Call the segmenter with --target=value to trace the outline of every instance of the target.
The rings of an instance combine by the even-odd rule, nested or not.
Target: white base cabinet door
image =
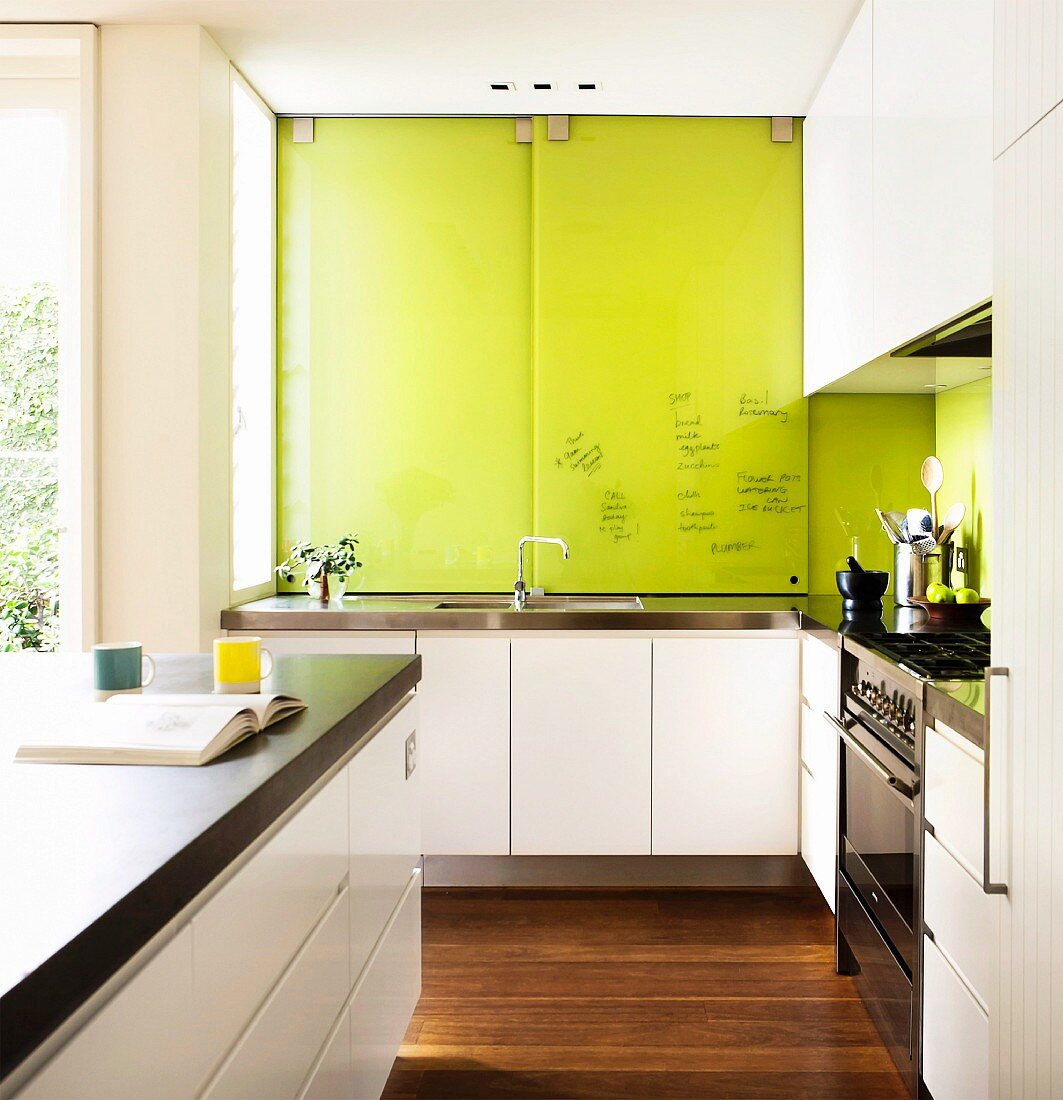
[[[423,779],[423,846],[426,855],[505,855],[510,853],[510,640],[483,633],[474,637],[418,635],[417,647],[423,663],[423,677],[419,690],[422,712],[419,749]]]
[[[514,638],[512,642],[512,854],[650,854],[651,686],[651,640],[642,638],[565,637]]]
[[[653,646],[653,854],[793,855],[798,851],[798,644],[796,638],[729,638],[654,639]]]
[[[989,1021],[986,1014],[934,943],[924,936],[923,997],[922,1017],[923,1021],[923,1080],[935,1100],[985,1100],[989,1094]]]

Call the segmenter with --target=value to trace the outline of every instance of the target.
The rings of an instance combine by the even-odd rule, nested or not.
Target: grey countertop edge
[[[939,720],[973,743],[977,747],[984,750],[986,720],[985,716],[971,706],[953,697],[945,690],[933,683],[928,683],[925,692],[925,709],[927,718],[931,720]]]
[[[410,656],[399,670],[299,753],[175,854],[58,950],[5,992],[0,1000],[0,1080],[8,1077],[40,1044],[192,902],[212,881],[243,853],[343,757],[357,752],[369,742],[375,726],[413,689],[421,677],[421,656]]]

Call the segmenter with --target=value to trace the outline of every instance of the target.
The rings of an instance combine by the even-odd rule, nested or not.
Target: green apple
[[[940,582],[935,582],[928,586],[926,592],[926,597],[929,602],[936,604],[948,603],[955,602],[955,595],[950,587]]]
[[[965,587],[955,590],[955,602],[959,604],[974,604],[979,602],[980,598],[978,591],[972,588]]]

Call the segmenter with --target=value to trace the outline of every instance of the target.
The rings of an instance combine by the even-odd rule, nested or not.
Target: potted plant
[[[345,592],[348,578],[363,565],[358,559],[355,548],[359,542],[353,534],[345,534],[334,544],[313,545],[308,541],[293,544],[285,561],[275,568],[276,573],[288,582],[293,582],[298,568],[305,567],[305,584],[310,596],[326,602],[333,598],[340,599]]]

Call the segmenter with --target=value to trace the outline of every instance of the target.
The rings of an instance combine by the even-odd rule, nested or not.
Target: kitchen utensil
[[[899,530],[896,531],[892,523],[880,509],[875,509],[876,514],[879,519],[883,530],[887,535],[891,542],[895,545],[901,542]]]
[[[937,539],[932,535],[927,535],[916,539],[911,542],[912,549],[916,554],[924,556],[929,554],[937,548],[938,544]]]
[[[930,533],[936,536],[938,529],[937,494],[943,485],[943,467],[937,456],[929,456],[924,461],[921,468],[921,480],[924,487],[930,495],[931,501],[930,515],[932,524]]]
[[[890,575],[887,571],[869,570],[853,571],[836,571],[836,580],[839,591],[844,598],[842,607],[846,612],[857,610],[879,610],[881,606],[881,598],[888,586]]]
[[[930,554],[920,554],[910,544],[900,544],[894,548],[894,590],[893,597],[896,604],[916,607],[915,600],[924,598],[928,585],[937,581],[951,586],[952,565],[954,546],[950,543],[935,547]]]
[[[965,604],[957,603],[932,603],[925,599],[913,599],[912,603],[920,607],[927,612],[931,623],[946,629],[967,630],[982,628],[981,617],[992,602],[989,598],[983,597],[976,603]]]
[[[907,542],[913,543],[922,538],[934,536],[932,517],[928,511],[918,508],[912,508],[907,511],[903,529]]]
[[[943,518],[942,525],[937,538],[938,545],[945,543],[964,520],[967,509],[963,503],[954,503],[947,510]]]
[[[846,562],[849,567],[849,570],[855,573],[864,573],[865,571],[856,558],[852,554],[846,558]]]

